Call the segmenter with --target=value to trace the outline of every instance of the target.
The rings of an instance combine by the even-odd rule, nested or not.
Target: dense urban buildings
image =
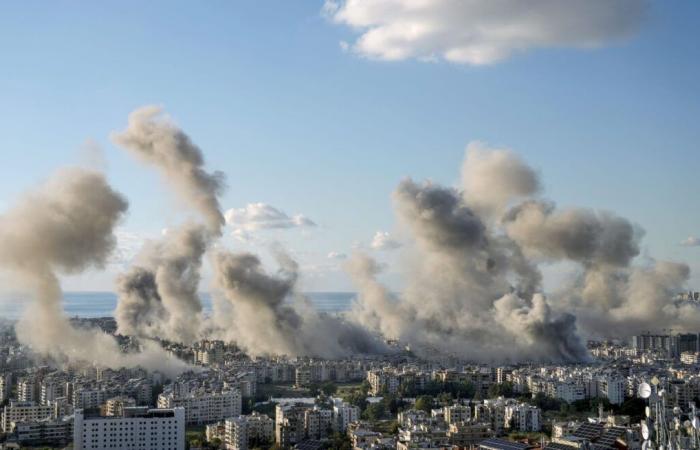
[[[589,342],[590,362],[571,364],[534,363],[501,365],[475,364],[446,355],[429,360],[419,358],[397,345],[395,353],[333,360],[314,358],[265,357],[251,358],[232,345],[217,341],[203,341],[190,346],[162,342],[165,349],[192,364],[193,369],[174,377],[141,369],[107,369],[103,367],[43,364],[8,336],[0,348],[0,380],[6,399],[0,423],[7,445],[64,446],[72,442],[75,449],[118,448],[185,448],[185,430],[199,430],[189,438],[223,450],[249,450],[255,448],[351,448],[355,449],[488,448],[516,441],[535,449],[543,443],[548,449],[575,450],[585,438],[603,450],[607,441],[632,450],[642,445],[640,424],[647,402],[637,396],[641,384],[656,382],[654,389],[662,391],[670,414],[689,420],[700,397],[700,365],[689,334],[643,334],[624,342]],[[682,450],[693,448],[686,432],[674,432]]]

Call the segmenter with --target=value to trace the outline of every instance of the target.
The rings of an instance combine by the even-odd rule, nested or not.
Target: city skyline
[[[700,211],[697,207],[699,162],[700,2],[646,0],[282,0],[103,2],[0,2],[0,147],[4,156],[0,179],[0,448],[202,450],[700,450]]]

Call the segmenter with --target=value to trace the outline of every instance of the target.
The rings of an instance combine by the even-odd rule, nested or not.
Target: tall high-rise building
[[[183,408],[163,409],[150,409],[146,407],[123,408],[123,414],[119,416],[112,416],[86,415],[82,409],[76,410],[74,422],[74,450],[102,449],[123,450],[145,449],[152,450],[185,450],[185,412]]]

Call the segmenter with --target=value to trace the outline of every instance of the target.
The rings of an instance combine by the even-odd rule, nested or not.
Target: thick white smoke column
[[[181,369],[182,364],[168,358],[158,346],[146,345],[144,353],[136,355],[123,354],[113,338],[97,330],[75,329],[62,311],[62,294],[57,273],[78,273],[90,267],[102,268],[115,244],[114,228],[127,209],[127,201],[113,190],[100,173],[76,168],[59,171],[46,184],[24,196],[15,206],[0,217],[0,264],[17,275],[19,283],[33,294],[33,302],[15,328],[20,341],[31,346],[38,353],[58,359],[96,363],[112,367],[142,365],[172,373]]]

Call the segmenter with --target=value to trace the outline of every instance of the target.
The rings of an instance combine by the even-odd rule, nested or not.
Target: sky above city
[[[352,290],[342,267],[346,257],[361,249],[387,265],[385,277],[392,289],[401,290],[404,251],[412,245],[396,220],[390,195],[405,177],[458,187],[465,150],[471,144],[512,150],[540,174],[544,195],[562,207],[579,206],[614,212],[643,228],[642,251],[634,263],[642,265],[652,259],[686,262],[692,271],[688,288],[700,288],[700,126],[700,30],[697,26],[700,4],[694,1],[532,2],[526,12],[518,0],[469,1],[443,0],[196,2],[6,2],[0,5],[0,147],[3,157],[0,180],[0,211],[9,208],[24,193],[62,166],[80,164],[104,170],[112,186],[129,200],[129,215],[118,227],[119,246],[107,268],[64,277],[64,290],[112,290],[114,279],[131,263],[141,245],[189,216],[159,175],[113,144],[110,135],[125,128],[129,113],[144,105],[160,105],[204,152],[207,169],[223,171],[228,185],[221,202],[228,221],[222,246],[259,253],[274,269],[269,249],[282,245],[300,262],[304,291]],[[551,287],[569,275],[567,266],[547,266],[545,286]]]

